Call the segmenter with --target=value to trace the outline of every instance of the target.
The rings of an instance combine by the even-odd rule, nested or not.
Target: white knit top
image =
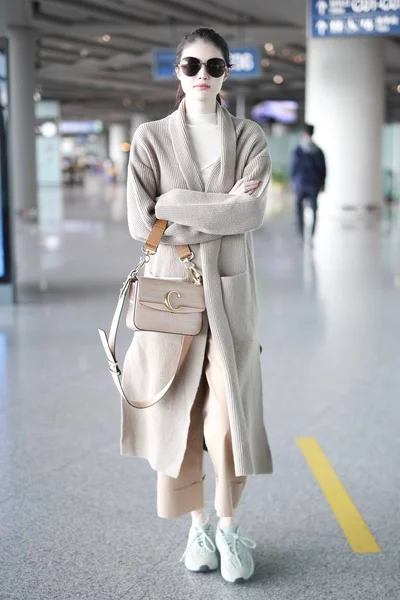
[[[186,121],[187,127],[197,161],[197,163],[200,169],[204,185],[206,186],[214,166],[221,154],[221,143],[219,130],[217,122],[217,112],[204,114],[194,114],[186,112]]]

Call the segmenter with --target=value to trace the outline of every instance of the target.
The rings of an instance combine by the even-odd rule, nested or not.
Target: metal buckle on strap
[[[144,265],[150,261],[151,256],[156,253],[149,250],[142,246],[142,251],[144,255],[141,258],[139,262],[133,270],[129,274],[123,284],[119,294],[119,298],[124,295],[128,287],[132,281],[135,281],[139,272],[144,266]]]
[[[184,264],[188,272],[190,277],[194,283],[198,285],[202,285],[202,275],[197,269],[195,265],[192,261],[194,257],[194,255],[192,251],[188,258],[181,259],[180,257],[180,262]]]
[[[115,374],[120,376],[121,372],[117,363],[112,361],[108,360],[110,372]]]

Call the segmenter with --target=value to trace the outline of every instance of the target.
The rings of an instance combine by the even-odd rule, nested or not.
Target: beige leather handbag
[[[134,408],[141,409],[151,407],[162,399],[171,386],[188,353],[193,337],[201,332],[205,302],[201,275],[196,268],[193,262],[194,255],[188,246],[177,246],[180,261],[186,266],[188,273],[188,280],[138,277],[138,273],[156,252],[166,228],[167,221],[157,220],[142,250],[143,256],[136,267],[130,273],[121,288],[108,339],[104,330],[99,329],[100,338],[107,357],[111,374],[118,391],[128,404]],[[126,319],[127,326],[134,331],[150,331],[182,335],[182,345],[172,377],[160,391],[151,399],[138,405],[128,399],[122,387],[121,372],[118,366],[115,349],[118,328],[125,299],[129,295],[129,306]]]

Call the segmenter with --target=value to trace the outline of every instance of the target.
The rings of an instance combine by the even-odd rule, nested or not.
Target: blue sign
[[[164,49],[160,48],[153,51],[153,79],[158,80],[169,80],[173,77],[175,70],[175,51],[168,49]]]
[[[311,0],[311,36],[320,38],[329,37],[387,35],[393,35],[400,34],[400,0]]]
[[[102,133],[103,129],[103,125],[102,121],[97,120],[95,121],[61,121],[59,125],[59,130],[61,134],[66,135],[77,135],[98,134]]]
[[[230,71],[230,78],[235,79],[241,79],[256,78],[261,76],[261,61],[260,52],[258,47],[242,47],[231,49],[230,60],[233,65]]]
[[[233,65],[230,72],[230,78],[242,80],[256,78],[261,76],[261,69],[260,52],[258,47],[239,47],[231,49],[230,60]],[[153,57],[153,78],[156,80],[172,80],[175,70],[175,52],[170,49],[159,48],[154,50]]]

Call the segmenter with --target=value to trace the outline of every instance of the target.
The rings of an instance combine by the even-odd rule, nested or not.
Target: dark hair
[[[207,42],[217,47],[221,52],[228,67],[232,66],[230,62],[230,51],[227,42],[218,33],[211,29],[207,28],[199,28],[190,33],[185,35],[179,44],[176,50],[176,60],[175,62],[176,66],[180,63],[181,57],[184,50],[187,46],[192,44],[199,40]],[[179,84],[176,96],[176,108],[180,103],[185,95],[182,88],[181,83]],[[219,93],[216,98],[221,105],[221,99]]]
[[[314,132],[314,126],[310,124],[305,123],[303,127],[303,131],[311,137],[313,136]]]

